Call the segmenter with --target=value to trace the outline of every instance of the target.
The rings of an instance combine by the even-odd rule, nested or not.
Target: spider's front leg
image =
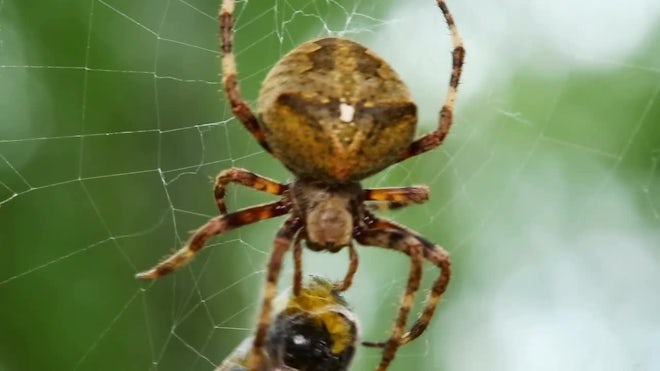
[[[382,211],[399,209],[414,204],[420,204],[429,200],[429,190],[427,186],[412,186],[408,187],[380,188],[363,190],[363,201],[374,201],[379,202],[367,205],[367,209],[374,211]]]
[[[242,168],[232,167],[221,172],[216,178],[214,189],[214,195],[216,203],[221,214],[227,214],[225,199],[226,188],[229,183],[234,183],[260,191],[275,195],[281,195],[288,190],[288,185],[280,183],[274,180],[259,175]]]
[[[238,75],[235,57],[233,51],[233,14],[235,5],[234,0],[224,0],[218,16],[220,37],[222,54],[222,63],[223,83],[226,95],[234,115],[255,138],[264,149],[272,154],[271,149],[265,138],[264,132],[259,125],[258,120],[241,94],[238,84]]]
[[[438,124],[438,128],[433,132],[427,134],[414,141],[399,160],[401,161],[438,147],[444,140],[448,133],[452,125],[455,102],[465,56],[465,49],[453,17],[446,4],[443,0],[437,0],[437,3],[443,14],[451,34],[453,46],[452,57],[452,69],[450,77],[449,86],[440,113]]]
[[[175,270],[188,263],[212,236],[249,224],[262,220],[283,215],[289,212],[290,206],[287,200],[282,200],[273,203],[257,206],[241,210],[231,214],[222,215],[211,219],[204,225],[195,231],[185,246],[177,251],[149,270],[136,274],[136,278],[141,279],[155,279],[163,276]]]
[[[280,273],[284,255],[288,250],[296,233],[302,228],[302,221],[296,217],[290,217],[284,224],[277,233],[274,244],[267,267],[266,281],[265,285],[261,310],[258,320],[257,330],[254,337],[250,356],[248,361],[249,371],[260,371],[263,364],[263,356],[267,333],[272,321],[273,302],[277,293],[277,285]]]

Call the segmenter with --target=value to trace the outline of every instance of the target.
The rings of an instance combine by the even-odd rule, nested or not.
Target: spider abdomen
[[[416,125],[416,107],[407,88],[393,69],[381,58],[363,46],[353,41],[340,38],[324,38],[302,44],[281,59],[270,71],[261,88],[258,104],[258,117],[266,138],[274,154],[298,177],[336,183],[357,181],[380,171],[398,160],[412,142]]]

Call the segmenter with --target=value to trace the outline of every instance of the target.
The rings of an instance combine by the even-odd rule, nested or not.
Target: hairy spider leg
[[[449,131],[453,121],[453,116],[455,101],[465,55],[465,51],[462,40],[454,21],[453,17],[446,4],[443,0],[437,0],[437,4],[442,11],[451,34],[453,44],[452,59],[452,69],[450,77],[449,86],[443,105],[440,111],[438,126],[436,130],[421,137],[414,141],[399,160],[401,161],[438,147],[444,140]]]
[[[393,327],[390,334],[390,338],[383,345],[383,350],[380,363],[377,370],[380,371],[385,371],[394,358],[398,347],[403,344],[402,340],[403,334],[409,314],[414,303],[414,298],[419,288],[422,275],[422,267],[423,247],[420,241],[413,235],[399,230],[381,229],[368,229],[358,235],[358,240],[361,244],[389,249],[397,250],[409,255],[411,261],[411,265],[405,292],[402,298],[398,313]]]
[[[282,184],[270,178],[264,177],[242,168],[232,167],[221,172],[217,175],[214,188],[214,195],[216,203],[221,214],[227,214],[225,199],[226,188],[229,183],[234,183],[260,191],[275,195],[281,195],[289,189],[288,184]]]
[[[236,228],[262,220],[271,218],[283,215],[289,212],[290,208],[288,201],[281,200],[270,203],[240,210],[234,213],[222,215],[212,218],[204,225],[195,231],[185,246],[166,258],[151,269],[140,273],[136,274],[136,278],[141,279],[156,279],[174,271],[191,261],[197,252],[201,250],[207,241],[211,237]]]
[[[301,241],[303,238],[303,234],[299,232],[296,236],[293,246],[293,253],[294,269],[293,290],[293,294],[296,296],[300,295],[302,288],[303,273],[302,272],[302,248]]]
[[[423,257],[435,266],[441,270],[425,300],[422,312],[409,331],[402,336],[401,341],[401,345],[408,343],[422,334],[428,326],[439,302],[449,283],[451,275],[451,265],[449,253],[439,245],[434,244],[410,230],[389,220],[375,217],[372,222],[372,227],[380,231],[393,231],[410,236],[417,240],[422,246]],[[370,245],[387,243],[390,237],[381,232],[375,235],[367,235],[359,243]],[[388,342],[363,342],[362,345],[370,347],[385,347]]]
[[[284,255],[288,250],[294,237],[302,227],[303,223],[299,218],[294,217],[290,217],[278,231],[274,242],[274,246],[267,265],[266,282],[262,299],[261,311],[259,315],[257,329],[253,341],[251,354],[248,361],[248,366],[250,371],[260,370],[263,363],[263,350],[265,346],[267,331],[272,322],[273,303],[277,293],[277,285],[279,278]]]
[[[241,94],[238,84],[238,79],[236,61],[233,52],[233,24],[234,0],[224,0],[218,17],[219,19],[221,41],[222,57],[223,85],[232,110],[235,116],[254,137],[265,150],[273,155],[270,146],[267,142],[263,131],[259,125],[258,120]]]

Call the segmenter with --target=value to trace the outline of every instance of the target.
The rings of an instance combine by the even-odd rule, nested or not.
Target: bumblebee
[[[356,318],[334,283],[320,277],[312,276],[305,282],[299,296],[289,294],[284,304],[278,303],[282,309],[278,310],[276,317],[268,330],[265,347],[264,362],[260,371],[347,371],[353,358],[359,333],[359,326]],[[247,371],[247,360],[252,342],[252,336],[242,342],[223,362],[215,371]]]

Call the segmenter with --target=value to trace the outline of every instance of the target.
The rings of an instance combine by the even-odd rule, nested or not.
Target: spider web
[[[182,244],[189,232],[217,213],[211,195],[212,178],[221,170],[236,165],[285,182],[291,176],[259,147],[231,115],[220,91],[216,13],[220,0],[131,1],[127,0],[22,1],[0,0],[0,309],[0,370],[64,369],[211,370],[239,341],[250,334],[272,239],[281,219],[257,223],[214,239],[191,265],[154,283],[137,282],[133,276]],[[466,44],[467,58],[452,135],[440,149],[393,167],[366,181],[366,186],[430,185],[431,202],[387,215],[445,246],[453,254],[454,278],[429,330],[420,340],[401,349],[391,370],[654,370],[659,368],[660,256],[660,8],[653,0],[621,2],[568,1],[492,2],[449,2]],[[267,70],[281,55],[305,40],[324,35],[344,35],[365,43],[388,60],[409,84],[420,110],[419,134],[433,129],[450,70],[450,37],[432,0],[403,2],[275,0],[238,2],[236,48],[243,94],[253,102]],[[361,264],[354,286],[346,295],[362,322],[365,339],[384,340],[405,282],[408,261],[395,253],[360,247]],[[348,254],[304,253],[305,272],[342,278]],[[254,191],[231,187],[228,202],[232,210],[272,199]],[[353,370],[370,370],[380,357],[376,350],[360,349]],[[425,268],[425,288],[435,276],[435,268]],[[289,265],[280,279],[284,287],[291,281]]]

